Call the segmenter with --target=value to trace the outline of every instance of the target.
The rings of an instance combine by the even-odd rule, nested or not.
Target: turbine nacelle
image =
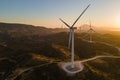
[[[76,30],[78,28],[76,27],[70,27],[70,29],[72,29]]]
[[[77,28],[78,27],[74,27],[75,31]]]

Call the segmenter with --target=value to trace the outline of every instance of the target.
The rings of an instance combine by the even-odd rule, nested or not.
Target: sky
[[[92,25],[102,27],[115,27],[120,28],[120,0],[1,0],[0,3],[0,22],[15,23],[29,24],[38,26],[55,27],[60,27],[65,25],[58,19],[61,18],[66,22],[71,25],[73,24],[73,23],[76,19],[87,6],[88,4],[92,4],[91,5],[88,9],[76,24],[75,26],[80,26],[84,24],[89,24],[90,20]]]

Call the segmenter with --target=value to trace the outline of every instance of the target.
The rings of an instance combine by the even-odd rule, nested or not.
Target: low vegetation
[[[65,31],[67,30],[57,29],[51,29],[29,25],[19,24],[12,24],[0,23],[0,79],[3,80],[12,80],[10,79],[19,80],[120,80],[120,76],[119,78],[120,72],[120,59],[105,59],[103,58],[88,62],[84,64],[85,68],[82,72],[70,77],[71,76],[67,76],[65,72],[59,68],[57,64],[52,62],[70,61],[70,50],[67,49],[68,43],[68,32]],[[75,60],[81,60],[99,55],[111,55],[120,56],[120,54],[119,50],[115,47],[98,42],[107,42],[115,46],[120,46],[120,38],[119,40],[120,35],[112,34],[94,34],[93,36],[93,40],[97,42],[93,43],[89,43],[88,41],[85,41],[78,37],[82,37],[88,33],[76,33],[75,36]],[[17,74],[21,71],[38,65],[44,64],[45,63],[51,63],[51,64],[40,67],[36,67],[30,70],[26,71],[19,75]],[[89,36],[85,38],[87,39],[86,40],[90,37]],[[105,36],[102,38],[100,37]]]

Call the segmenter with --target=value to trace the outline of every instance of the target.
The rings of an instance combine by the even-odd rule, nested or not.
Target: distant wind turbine
[[[91,24],[91,20],[90,23],[89,27],[90,27],[88,31],[87,32],[89,33],[90,37],[89,36],[90,44],[93,40],[92,39],[92,33],[96,31],[92,28]]]
[[[75,29],[77,28],[73,26],[76,24],[76,23],[84,13],[88,8],[90,5],[91,4],[89,4],[80,15],[75,21],[72,26],[69,25],[64,21],[60,18],[59,18],[70,30],[69,36],[68,49],[72,48],[71,49],[71,64],[72,62],[71,68],[74,68],[74,29]]]

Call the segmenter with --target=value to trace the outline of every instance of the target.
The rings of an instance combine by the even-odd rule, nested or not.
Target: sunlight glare
[[[116,20],[115,23],[116,27],[120,28],[120,16],[118,16],[117,18],[116,16]]]

